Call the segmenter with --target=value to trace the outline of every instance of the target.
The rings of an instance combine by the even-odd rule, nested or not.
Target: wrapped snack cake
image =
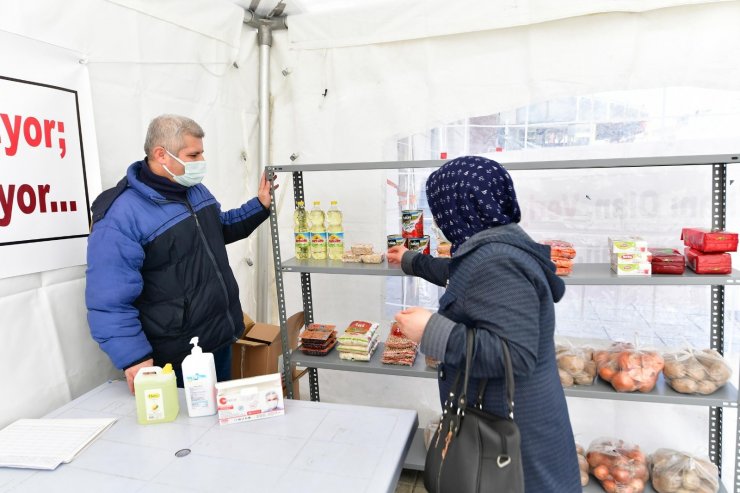
[[[369,361],[378,344],[378,336],[377,332],[378,324],[374,322],[356,320],[351,322],[342,334],[337,338],[338,344],[338,350],[340,354],[340,359],[362,361]]]
[[[386,340],[381,362],[384,364],[391,364],[409,366],[413,366],[417,352],[417,344],[413,341],[407,338],[400,330],[395,322],[392,325],[391,332]]]

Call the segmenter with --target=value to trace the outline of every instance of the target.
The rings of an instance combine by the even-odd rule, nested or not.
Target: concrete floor
[[[419,471],[404,469],[401,474],[395,493],[427,493],[423,483],[423,476],[421,471]]]

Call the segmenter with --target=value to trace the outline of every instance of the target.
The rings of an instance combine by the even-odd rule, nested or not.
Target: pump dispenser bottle
[[[183,360],[182,367],[183,381],[189,417],[196,417],[213,415],[217,412],[216,401],[216,390],[215,385],[217,380],[213,353],[204,353],[198,345],[199,337],[193,337],[190,342],[193,346],[191,353]]]

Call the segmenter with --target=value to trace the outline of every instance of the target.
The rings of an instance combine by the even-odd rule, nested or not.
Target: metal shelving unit
[[[731,275],[698,275],[688,271],[684,275],[618,276],[611,271],[608,264],[576,264],[572,275],[562,279],[569,285],[704,285],[711,286],[711,302],[712,306],[710,347],[724,353],[724,286],[740,285],[740,272],[734,269]],[[712,191],[712,227],[719,230],[725,228],[726,180],[726,165],[740,162],[740,155],[709,155],[705,156],[683,156],[601,159],[569,161],[534,161],[506,163],[507,170],[583,169],[699,165],[713,166]],[[722,432],[722,412],[725,407],[738,408],[738,390],[731,383],[709,396],[687,395],[675,392],[666,385],[662,378],[651,393],[618,393],[607,384],[597,381],[593,386],[565,388],[566,395],[573,397],[708,406],[710,415],[709,434],[709,457],[721,470]],[[383,264],[344,264],[338,261],[281,259],[274,195],[270,211],[270,220],[279,311],[283,348],[289,348],[286,329],[287,317],[285,305],[283,278],[284,273],[300,273],[305,317],[307,323],[313,322],[313,305],[310,274],[404,276],[399,267]],[[336,351],[324,357],[307,356],[297,351],[286,351],[283,356],[283,371],[289,376],[293,364],[308,367],[311,399],[319,401],[318,368],[428,378],[436,378],[436,372],[426,367],[423,358],[417,358],[416,364],[411,368],[380,364],[381,346],[376,351],[372,360],[367,363],[340,360]],[[304,201],[303,172],[324,172],[439,167],[447,161],[439,160],[401,161],[266,166],[268,178],[277,173],[288,172],[293,173],[294,201]],[[419,429],[406,459],[405,468],[422,470],[424,462],[423,430]],[[735,451],[734,492],[740,493],[740,414],[739,412]],[[592,477],[590,483],[583,492],[603,491]],[[292,380],[288,379],[288,397],[293,397]],[[654,491],[648,486],[646,492]]]

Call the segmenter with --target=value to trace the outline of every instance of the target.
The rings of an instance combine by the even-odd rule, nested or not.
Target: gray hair
[[[184,116],[169,114],[164,114],[153,119],[149,125],[146,136],[144,147],[145,152],[148,157],[151,157],[151,153],[155,147],[163,147],[167,150],[176,155],[184,146],[184,136],[187,135],[198,138],[203,138],[205,134],[200,125],[193,120]]]

